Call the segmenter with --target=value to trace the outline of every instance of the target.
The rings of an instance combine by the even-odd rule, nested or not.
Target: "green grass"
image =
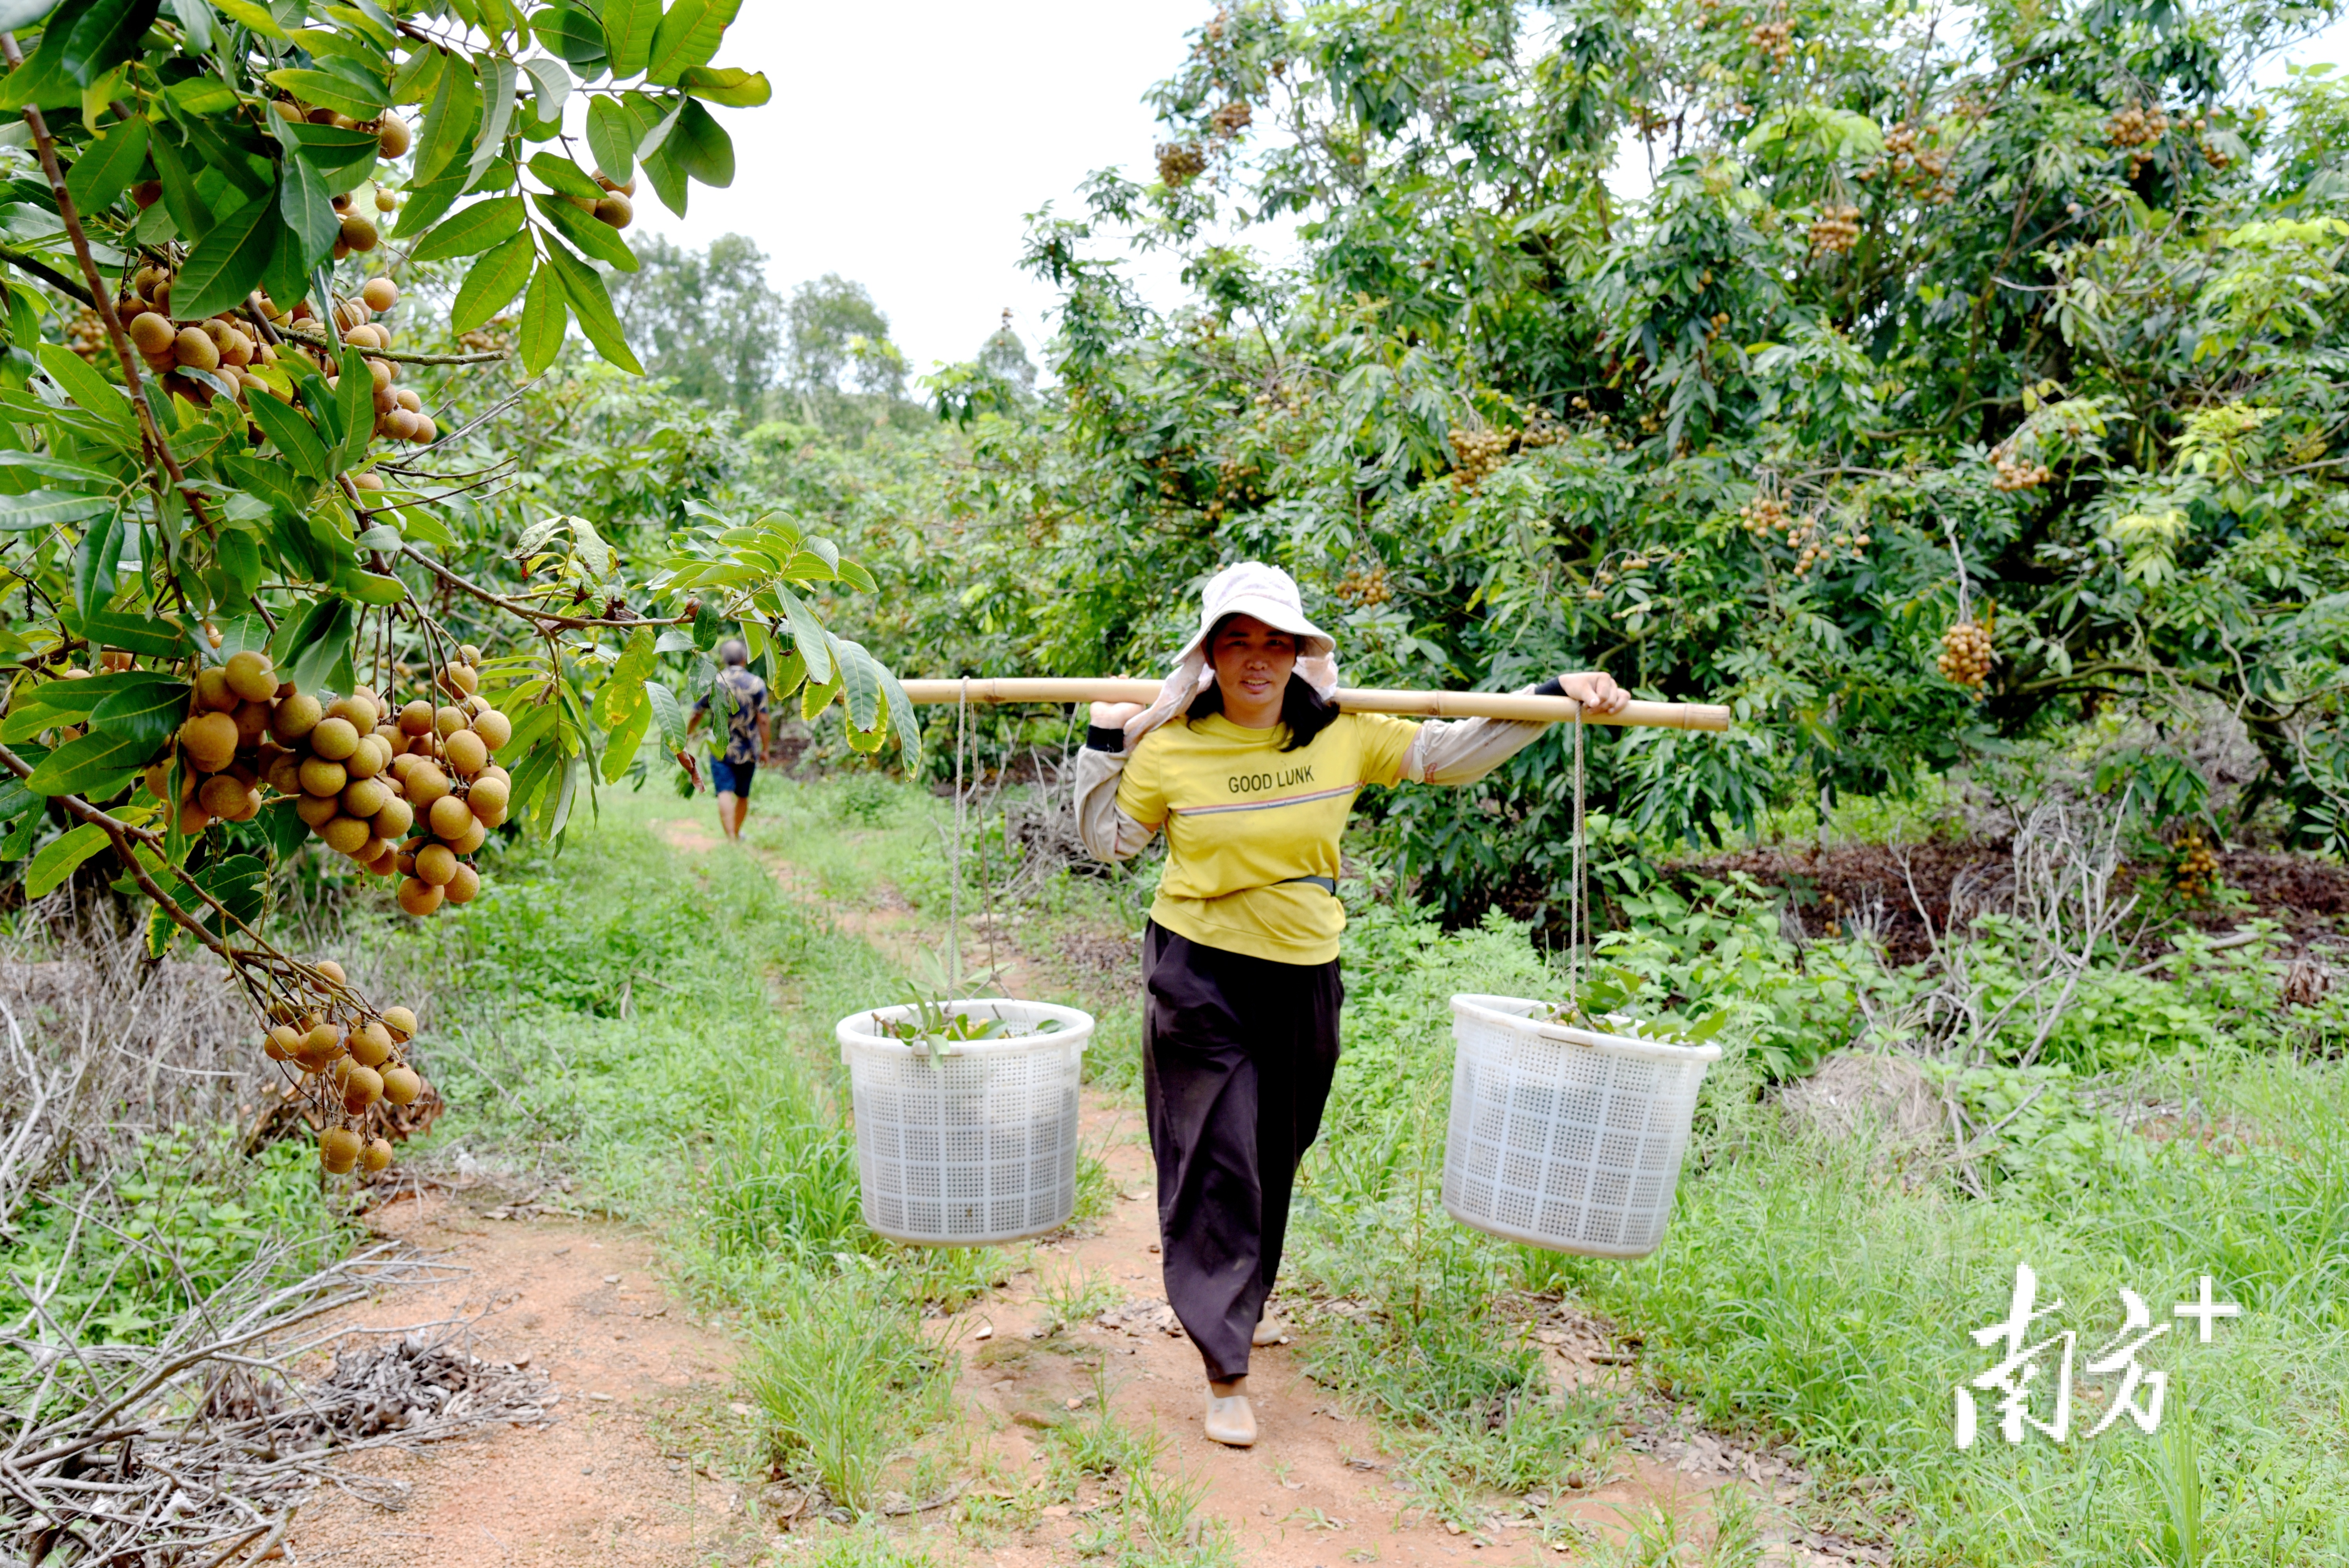
[[[1793,955],[1749,905],[1652,905],[1623,957],[1664,988],[1734,1004],[1756,1048],[1713,1070],[1666,1245],[1632,1264],[1578,1259],[1505,1245],[1454,1226],[1434,1202],[1451,1065],[1447,997],[1458,990],[1551,995],[1557,977],[1521,929],[1503,921],[1449,934],[1361,898],[1347,945],[1348,1040],[1324,1135],[1303,1172],[1288,1293],[1358,1304],[1304,1335],[1313,1372],[1378,1419],[1428,1506],[1466,1525],[1500,1496],[1568,1493],[1600,1478],[1620,1455],[1615,1408],[1548,1387],[1523,1330],[1528,1295],[1570,1295],[1643,1340],[1641,1377],[1722,1429],[1791,1445],[1823,1479],[1806,1517],[1889,1542],[1915,1564],[2322,1564],[2349,1557],[2349,1070],[2305,1047],[2341,1037],[2333,1016],[2283,1017],[2258,955],[2193,964],[2182,977],[2100,979],[2016,1145],[1985,1164],[1988,1200],[1883,1179],[1865,1138],[1832,1146],[1789,1131],[1762,1094],[1764,1073],[1849,1037],[1856,987],[1903,983],[1825,947]],[[432,1059],[456,1109],[437,1138],[534,1156],[588,1175],[613,1210],[658,1227],[689,1290],[744,1323],[770,1458],[861,1506],[942,1473],[943,1388],[916,1317],[1000,1285],[1019,1256],[891,1248],[858,1223],[832,1021],[896,989],[897,971],[843,912],[909,906],[912,931],[935,930],[947,897],[935,799],[869,781],[762,791],[750,836],[798,868],[789,893],[749,854],[678,852],[650,830],[678,804],[618,797],[561,857],[502,864],[449,943],[461,1015]],[[2075,1406],[2072,1440],[2007,1446],[1993,1423],[1968,1453],[1952,1443],[1953,1387],[1989,1364],[1966,1333],[2003,1315],[2017,1261],[2034,1265],[2087,1358],[2118,1327],[2121,1287],[2143,1294],[2159,1322],[2206,1272],[2246,1311],[2203,1346],[2180,1324],[2142,1357],[2171,1375],[2161,1434],[2081,1435],[2101,1407]],[[1230,1549],[1150,1459],[1147,1436],[1111,1429],[1106,1414],[1052,1434],[1050,1488],[1122,1476],[1121,1501],[1088,1539],[1120,1562],[1214,1561]],[[1750,1563],[1754,1522],[1733,1513],[1631,1520],[1613,1562]],[[1071,878],[1019,917],[1025,940],[1135,919],[1135,885]],[[1133,1093],[1139,1043],[1130,1000],[1104,985],[1088,1075],[1114,1093]],[[2101,1105],[2123,1086],[2195,1104],[2210,1139],[2122,1133]],[[896,1539],[859,1530],[823,1548],[843,1562],[898,1562]],[[968,1529],[1023,1522],[1024,1502],[964,1504]],[[1098,1294],[1075,1275],[1047,1283],[1078,1317]],[[1967,1097],[2011,1092],[1998,1062]]]

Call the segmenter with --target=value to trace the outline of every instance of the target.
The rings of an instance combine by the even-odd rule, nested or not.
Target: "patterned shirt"
[[[723,690],[732,710],[725,715],[724,724],[727,739],[722,759],[730,765],[752,764],[759,760],[759,720],[765,711],[768,691],[765,682],[744,665],[723,665],[719,671],[713,691],[697,705],[697,712],[707,712]]]

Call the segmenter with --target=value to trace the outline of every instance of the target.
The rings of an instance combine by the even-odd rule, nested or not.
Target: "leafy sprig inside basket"
[[[922,974],[905,977],[900,983],[911,1016],[901,1018],[874,1017],[881,1033],[924,1053],[936,1068],[948,1045],[1055,1033],[1064,1026],[1056,1017],[1028,1025],[953,1006],[969,979],[935,953],[925,951],[920,956]],[[982,978],[978,984],[993,989],[993,975]]]
[[[1732,1010],[1720,1006],[1692,1023],[1637,1017],[1630,1011],[1647,983],[1642,976],[1624,966],[1599,963],[1587,971],[1576,996],[1537,1008],[1533,1016],[1540,1021],[1634,1038],[1682,1045],[1705,1044],[1720,1033],[1731,1020]]]

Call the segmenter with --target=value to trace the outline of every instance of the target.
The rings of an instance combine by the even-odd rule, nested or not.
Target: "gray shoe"
[[[1239,1448],[1252,1447],[1257,1439],[1257,1425],[1248,1398],[1242,1393],[1220,1398],[1210,1396],[1205,1423],[1205,1431],[1207,1438],[1221,1444]]]

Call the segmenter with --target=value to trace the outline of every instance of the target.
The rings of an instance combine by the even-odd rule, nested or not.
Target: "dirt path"
[[[485,1212],[515,1213],[489,1188],[454,1194],[428,1189],[424,1196],[393,1203],[371,1217],[375,1227],[467,1271],[444,1287],[398,1293],[354,1315],[353,1322],[383,1327],[456,1318],[474,1320],[473,1351],[492,1360],[522,1361],[553,1377],[559,1394],[553,1422],[542,1428],[502,1427],[416,1451],[383,1450],[351,1467],[405,1484],[407,1507],[392,1513],[326,1490],[305,1507],[287,1542],[294,1561],[370,1568],[523,1568],[571,1563],[659,1564],[750,1560],[763,1540],[754,1498],[693,1466],[689,1457],[717,1436],[750,1430],[750,1408],[730,1403],[735,1348],[723,1336],[698,1326],[659,1282],[651,1239],[620,1225],[547,1218],[487,1219]]]

